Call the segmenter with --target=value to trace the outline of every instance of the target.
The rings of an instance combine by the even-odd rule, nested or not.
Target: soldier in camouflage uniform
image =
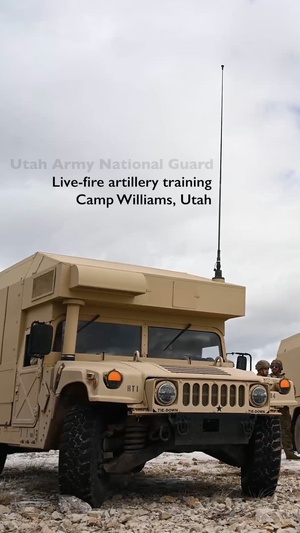
[[[264,360],[259,360],[256,365],[255,367],[257,371],[257,375],[264,376],[262,377],[267,377],[269,374],[270,365],[268,361]]]
[[[281,428],[282,442],[282,446],[284,450],[286,455],[286,459],[291,460],[299,460],[300,457],[296,455],[294,450],[293,441],[291,430],[291,417],[288,406],[285,406],[279,409],[281,413],[280,422]],[[285,377],[285,373],[283,371],[283,365],[281,360],[276,359],[271,362],[271,372],[270,376],[281,379]]]

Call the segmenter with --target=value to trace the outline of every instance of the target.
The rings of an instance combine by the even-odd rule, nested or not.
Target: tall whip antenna
[[[214,269],[215,275],[213,279],[219,279],[223,280],[221,265],[221,251],[220,247],[221,231],[221,211],[222,189],[222,169],[223,135],[223,83],[224,65],[221,65],[222,72],[221,77],[221,118],[220,122],[221,126],[220,133],[220,150],[219,173],[219,186],[218,209],[218,237],[217,252],[217,256],[216,263]]]

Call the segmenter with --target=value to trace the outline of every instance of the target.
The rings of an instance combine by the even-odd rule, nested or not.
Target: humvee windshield
[[[220,338],[217,334],[210,332],[188,330],[184,330],[169,328],[148,327],[148,356],[151,357],[200,360],[203,359],[210,360],[214,360],[216,356],[222,355]]]
[[[222,356],[221,341],[219,336],[215,333],[204,331],[196,331],[188,329],[184,329],[153,327],[143,326],[144,339],[147,332],[148,344],[142,347],[142,326],[110,323],[79,321],[75,353],[104,353],[113,355],[128,356],[133,355],[137,349],[142,353],[146,351],[149,358],[157,358],[187,359],[198,360],[204,359],[209,360],[213,360],[218,356]],[[61,322],[57,328],[53,349],[55,351],[62,351],[65,322]]]

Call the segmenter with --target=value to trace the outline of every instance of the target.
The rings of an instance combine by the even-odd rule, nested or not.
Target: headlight
[[[155,393],[156,402],[162,405],[170,405],[175,402],[175,401],[177,397],[177,390],[175,386],[172,382],[166,381],[158,384]]]
[[[253,387],[250,393],[250,401],[254,406],[261,407],[265,405],[268,399],[268,395],[267,390],[262,386],[260,385]]]

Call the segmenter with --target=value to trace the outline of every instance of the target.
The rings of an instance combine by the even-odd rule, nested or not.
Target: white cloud
[[[5,267],[39,249],[183,270],[210,277],[213,273],[216,251],[218,161],[221,63],[225,63],[225,88],[222,232],[223,271],[228,281],[245,284],[248,292],[247,318],[229,322],[227,327],[229,350],[237,349],[270,356],[280,338],[299,331],[299,305],[300,283],[297,269],[300,245],[299,176],[299,86],[300,80],[299,5],[291,0],[200,2],[193,0],[137,1],[75,1],[43,3],[31,0],[25,4],[16,0],[2,7],[0,32],[3,45],[0,54],[3,83],[0,92],[1,125],[0,162],[2,200],[0,234],[2,245],[1,267]],[[91,176],[98,179],[119,178],[134,174],[126,172],[100,171],[98,164],[100,158],[119,160],[165,160],[164,171],[139,171],[139,176],[145,178],[173,178],[194,176],[194,171],[172,171],[167,164],[169,159],[214,161],[214,170],[198,171],[196,177],[213,179],[213,205],[204,207],[179,206],[175,208],[78,206],[75,201],[76,191],[51,187],[53,161],[58,158],[64,161],[95,161]],[[47,170],[14,170],[9,163],[12,158],[33,161],[41,159],[47,163]],[[76,170],[54,171],[57,176],[80,179],[83,172]]]

